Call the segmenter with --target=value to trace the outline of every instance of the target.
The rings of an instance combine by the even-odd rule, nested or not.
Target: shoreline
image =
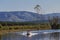
[[[34,30],[35,31],[37,29],[28,29],[22,30],[24,29],[20,30],[19,29],[17,30],[0,30],[0,35],[2,35],[7,34],[11,32],[16,32],[25,31],[32,30],[30,31]],[[42,30],[44,29],[40,29],[38,30]],[[46,28],[45,30],[47,30]]]
[[[0,30],[0,35],[3,35],[11,32],[15,32],[24,31],[28,31],[26,30],[21,30],[17,29],[19,30]],[[30,28],[30,30],[31,30],[31,29]]]
[[[10,32],[16,32],[25,31],[32,30],[30,31],[35,30],[48,30],[52,28],[48,25],[49,26],[45,25],[25,25],[23,26],[2,26],[2,28],[0,28],[0,35],[2,35],[6,34]]]

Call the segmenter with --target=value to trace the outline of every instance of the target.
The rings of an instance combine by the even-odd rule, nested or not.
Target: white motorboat
[[[30,32],[24,32],[20,34],[26,36],[28,37],[31,37],[35,35],[37,35],[39,34],[34,32],[28,31]]]

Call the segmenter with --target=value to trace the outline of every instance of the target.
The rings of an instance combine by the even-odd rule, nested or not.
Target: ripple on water
[[[60,31],[59,33],[60,30],[44,30],[40,31],[31,31],[32,34],[36,33],[37,35],[32,35],[34,36],[28,37],[20,34],[25,34],[26,36],[26,31],[22,32],[10,33],[2,36],[2,38],[0,37],[2,40],[60,40]],[[37,33],[38,33],[39,34],[37,34]]]

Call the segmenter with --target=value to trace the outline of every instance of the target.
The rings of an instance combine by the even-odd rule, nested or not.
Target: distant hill
[[[0,21],[9,21],[20,22],[29,21],[40,20],[40,15],[36,13],[24,11],[14,11],[10,12],[0,12]]]
[[[50,14],[45,14],[44,16],[47,21],[49,16],[51,20],[53,17],[57,17],[57,15],[59,19],[60,17],[60,13],[50,13],[52,14],[48,13]]]
[[[42,16],[41,18],[41,14],[33,13],[34,12],[22,11],[13,11],[9,12],[0,12],[0,21],[9,21],[16,22],[20,22],[33,21],[37,21],[44,20],[48,20],[48,16],[50,16],[51,19],[54,15],[56,18],[56,16],[60,17],[60,13],[56,13],[46,14],[42,15]]]

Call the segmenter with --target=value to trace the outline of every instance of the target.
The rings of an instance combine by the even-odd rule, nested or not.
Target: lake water
[[[32,35],[33,36],[27,37],[29,36],[26,36],[27,31],[20,32],[16,32],[10,33],[0,36],[0,40],[60,40],[60,30],[40,30],[38,31],[30,31]]]

